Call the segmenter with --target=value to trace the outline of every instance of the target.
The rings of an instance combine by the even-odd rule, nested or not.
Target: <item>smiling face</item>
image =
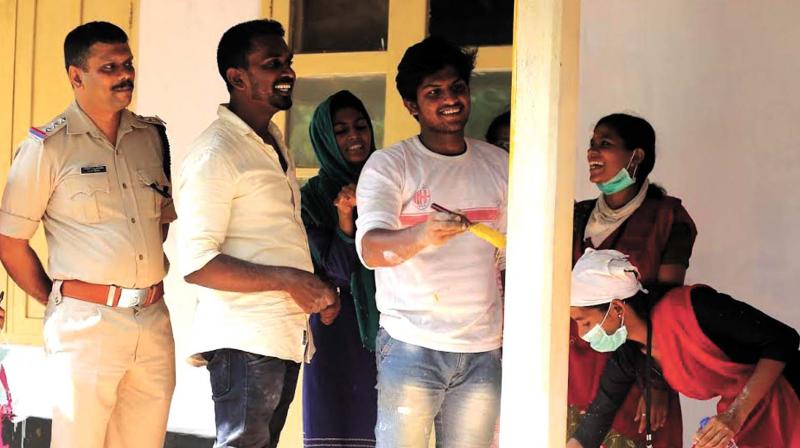
[[[252,49],[247,56],[248,65],[247,69],[228,69],[241,71],[239,79],[243,81],[240,85],[233,85],[244,89],[244,93],[252,103],[260,103],[266,109],[273,112],[281,110],[288,110],[292,105],[292,93],[296,77],[294,70],[291,68],[293,56],[282,37],[274,36],[263,36],[254,40]]]
[[[595,128],[587,153],[587,159],[589,166],[589,178],[592,183],[603,183],[609,181],[623,168],[628,168],[632,175],[636,165],[642,160],[643,152],[640,148],[635,151],[627,149],[624,141],[612,127],[602,124]]]
[[[89,48],[84,67],[69,66],[68,73],[77,99],[84,109],[93,111],[116,112],[122,110],[130,104],[133,95],[135,72],[132,53],[127,43],[116,43],[110,44],[97,42]]]
[[[359,164],[364,162],[369,156],[371,149],[372,136],[368,121],[361,112],[351,107],[345,107],[335,111],[332,117],[333,129],[338,147],[346,161],[352,164]]]
[[[424,78],[417,89],[416,102],[404,100],[405,105],[411,113],[417,117],[423,131],[442,133],[462,133],[469,117],[471,104],[469,86],[465,80],[459,76],[455,68],[451,66],[446,67]]]

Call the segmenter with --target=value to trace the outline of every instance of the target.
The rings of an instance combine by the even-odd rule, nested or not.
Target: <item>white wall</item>
[[[217,71],[216,48],[222,33],[234,24],[261,17],[260,0],[141,0],[139,42],[137,54],[137,112],[146,115],[159,115],[167,124],[173,162],[173,172],[176,172],[192,140],[216,118],[217,105],[227,101],[228,97],[224,83]],[[195,296],[191,288],[172,270],[165,280],[166,300],[171,313],[177,356],[177,383],[170,415],[169,430],[209,435],[214,435],[214,421],[210,387],[207,370],[190,366],[184,361],[189,354],[189,331],[195,305]],[[165,250],[170,259],[175,259],[174,233],[167,241]]]
[[[605,114],[622,111],[647,117],[657,132],[657,164],[651,178],[666,187],[669,193],[680,198],[696,222],[699,232],[686,282],[705,283],[753,305],[791,325],[800,329],[800,308],[798,299],[800,198],[796,183],[800,176],[800,91],[797,87],[800,73],[800,29],[795,25],[800,17],[800,2],[792,0],[751,1],[747,0],[607,0],[582,2],[579,140],[576,195],[583,200],[599,193],[588,181],[585,149],[595,122]],[[701,417],[714,411],[710,404],[686,401],[683,408],[685,433],[691,435]]]

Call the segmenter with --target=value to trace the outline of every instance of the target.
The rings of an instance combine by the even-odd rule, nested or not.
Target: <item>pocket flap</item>
[[[137,175],[140,181],[146,186],[150,186],[151,184],[155,184],[158,186],[169,186],[169,184],[166,180],[165,176],[161,167],[155,167],[153,168],[146,168],[137,170]]]
[[[90,174],[86,174],[72,175],[65,178],[62,182],[64,188],[70,198],[82,194],[90,196],[98,192],[109,193],[109,186],[108,175],[105,173],[94,173]]]

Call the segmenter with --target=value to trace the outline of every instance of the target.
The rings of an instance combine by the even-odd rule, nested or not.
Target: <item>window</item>
[[[514,0],[430,0],[429,25],[429,34],[444,37],[460,46],[486,46],[511,45],[513,34],[513,20]]]
[[[511,48],[513,0],[363,0],[263,0],[264,10],[270,12],[270,17],[286,25],[295,54],[294,67],[298,77],[293,106],[287,113],[276,116],[275,121],[282,129],[295,156],[300,180],[314,175],[318,165],[309,142],[308,126],[312,112],[323,99],[341,89],[348,89],[361,98],[371,115],[376,133],[376,146],[383,147],[419,133],[418,123],[407,112],[395,87],[396,68],[406,49],[431,34],[445,33],[444,37],[461,45],[478,46],[476,69],[471,82],[473,103],[471,117],[466,130],[467,136],[482,139],[491,120],[509,108],[512,53]]]
[[[465,133],[469,137],[483,140],[488,127],[495,118],[502,113],[510,110],[511,78],[511,72],[474,72],[470,83],[471,97],[471,108],[470,119],[466,127]]]
[[[355,2],[351,0],[300,0],[292,3],[292,26],[291,43],[296,53],[349,52],[386,50],[387,42],[388,20],[388,0],[359,0]]]

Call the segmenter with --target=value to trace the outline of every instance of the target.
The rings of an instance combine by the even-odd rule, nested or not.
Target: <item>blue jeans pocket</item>
[[[231,378],[231,356],[230,351],[223,349],[204,353],[203,357],[208,361],[207,368],[210,374],[210,378],[212,393],[212,399],[215,401],[222,400],[226,395],[230,393],[232,387]]]
[[[385,329],[381,328],[378,333],[376,339],[376,357],[378,363],[382,362],[389,353],[392,347],[396,342],[388,333]]]

